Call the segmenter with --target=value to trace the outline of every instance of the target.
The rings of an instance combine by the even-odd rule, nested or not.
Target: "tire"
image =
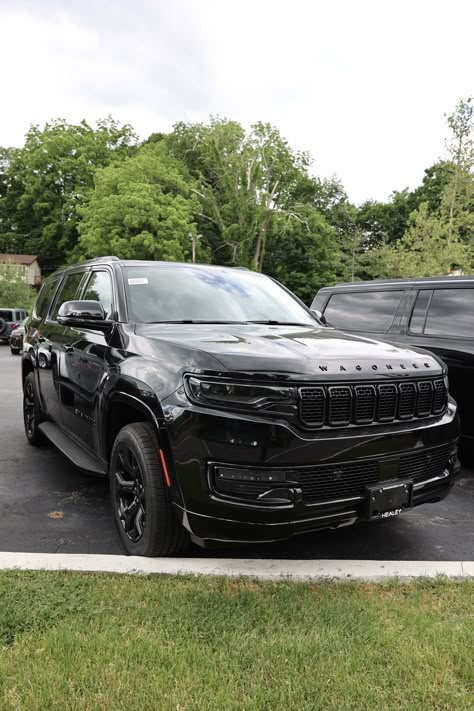
[[[45,441],[45,438],[39,429],[39,425],[46,419],[40,407],[33,373],[29,373],[25,379],[23,391],[23,414],[25,433],[29,443],[34,446],[42,445]]]
[[[125,549],[129,555],[146,556],[169,556],[182,552],[187,546],[189,539],[187,532],[178,521],[165,484],[156,434],[150,423],[133,423],[121,429],[113,445],[110,466],[110,488],[113,513],[118,532]]]
[[[3,334],[6,328],[6,321],[1,316],[0,318],[0,335]]]
[[[10,346],[11,354],[14,355],[19,355],[21,351],[21,349],[15,348],[12,346]]]

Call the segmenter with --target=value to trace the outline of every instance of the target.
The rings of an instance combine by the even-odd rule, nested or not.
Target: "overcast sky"
[[[353,202],[387,198],[393,190],[418,185],[425,169],[443,155],[447,131],[443,113],[452,111],[459,99],[474,94],[474,2],[470,0],[286,0],[39,0],[0,0],[2,103],[0,114],[0,145],[21,145],[29,125],[60,116],[73,123],[85,117],[90,122],[110,114],[123,122],[131,123],[142,138],[155,131],[169,131],[175,121],[206,121],[211,114],[229,117],[248,125],[260,119],[276,125],[295,149],[309,150],[314,161],[313,171],[320,176],[338,175]]]

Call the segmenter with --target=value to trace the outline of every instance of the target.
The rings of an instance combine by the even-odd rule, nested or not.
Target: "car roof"
[[[427,277],[404,278],[392,279],[382,279],[378,280],[338,283],[334,286],[322,287],[321,291],[330,291],[342,289],[350,289],[371,288],[375,289],[381,287],[390,287],[411,286],[419,284],[461,283],[466,282],[474,283],[474,275],[466,275],[462,276],[449,276]]]
[[[47,276],[47,280],[60,276],[84,267],[101,266],[115,264],[121,267],[142,267],[153,265],[153,266],[183,268],[193,268],[206,270],[211,269],[226,269],[252,271],[245,267],[237,266],[233,267],[185,262],[173,262],[149,260],[129,260],[121,259],[115,256],[105,256],[66,266]]]

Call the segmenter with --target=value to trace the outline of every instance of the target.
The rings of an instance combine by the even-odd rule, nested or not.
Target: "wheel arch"
[[[116,390],[108,396],[102,423],[102,429],[103,455],[109,466],[114,442],[120,430],[128,424],[143,422],[151,424],[157,439],[158,447],[162,451],[171,483],[171,496],[177,503],[182,502],[182,494],[175,475],[173,458],[167,431],[161,420],[162,416],[161,406],[156,402],[157,412],[141,400],[127,392]]]
[[[157,418],[153,410],[139,399],[126,392],[120,391],[114,391],[107,399],[102,425],[102,440],[104,444],[104,454],[107,461],[110,461],[110,456],[114,442],[118,433],[124,426],[137,422],[149,422],[153,426],[156,436],[160,438],[160,430]]]
[[[23,386],[26,378],[29,373],[35,372],[35,366],[32,360],[30,354],[23,356],[22,363],[22,384]]]

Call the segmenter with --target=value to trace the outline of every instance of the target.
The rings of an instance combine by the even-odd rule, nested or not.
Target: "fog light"
[[[215,471],[217,479],[221,480],[242,481],[272,483],[283,483],[287,481],[286,476],[286,472],[282,471],[272,471],[244,469],[218,467]]]

